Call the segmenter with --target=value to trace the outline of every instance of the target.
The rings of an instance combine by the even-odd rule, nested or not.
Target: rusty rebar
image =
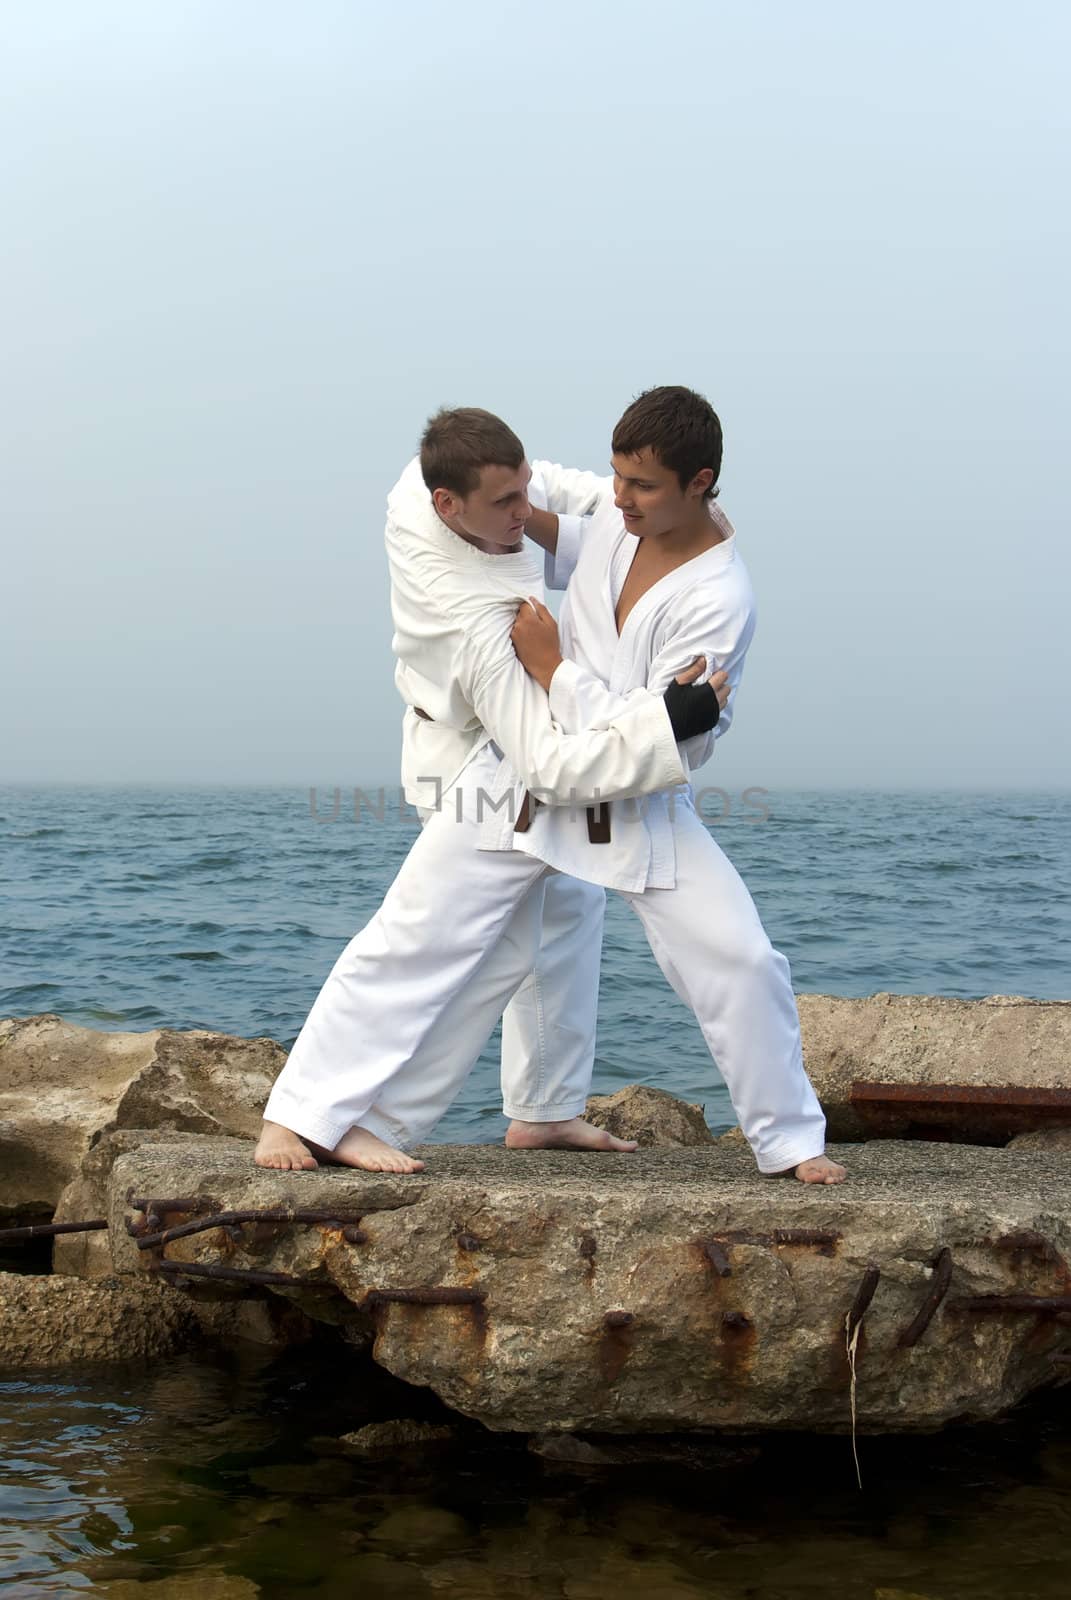
[[[945,1297],[951,1282],[953,1267],[951,1251],[943,1246],[933,1264],[933,1278],[914,1318],[901,1333],[897,1341],[899,1348],[911,1348],[919,1341]]]
[[[334,1285],[317,1279],[305,1278],[272,1271],[234,1268],[220,1265],[164,1260],[155,1264],[150,1270],[166,1277],[181,1276],[240,1282],[248,1284],[294,1287],[336,1292]]]
[[[723,1278],[731,1275],[732,1268],[726,1251],[723,1245],[716,1239],[706,1239],[699,1242],[703,1253],[718,1276]]]
[[[275,1224],[302,1223],[329,1223],[339,1228],[360,1223],[362,1217],[340,1215],[337,1210],[303,1210],[281,1211],[277,1209],[248,1209],[213,1213],[158,1232],[138,1236],[138,1248],[144,1250],[165,1246],[169,1242],[218,1227],[229,1229],[243,1223],[256,1222]]]
[[[998,1313],[1002,1312],[1031,1313],[1071,1312],[1071,1294],[1048,1296],[1013,1293],[966,1297],[950,1303],[955,1310],[976,1313]]]
[[[4,1244],[37,1238],[53,1237],[64,1234],[103,1230],[108,1228],[107,1219],[94,1219],[90,1221],[25,1225],[21,1227],[0,1230],[0,1244]]]
[[[457,1234],[456,1241],[458,1248],[466,1252],[474,1252],[480,1250],[482,1246],[482,1241],[474,1235],[466,1232]]]
[[[746,1314],[739,1310],[726,1310],[722,1314],[721,1320],[724,1327],[735,1332],[741,1332],[750,1329],[753,1325],[751,1321]]]
[[[881,1276],[879,1267],[872,1263],[867,1267],[848,1313],[846,1329],[849,1344],[855,1331],[869,1308]]]
[[[622,1309],[615,1309],[605,1312],[603,1319],[603,1323],[606,1328],[611,1330],[627,1328],[635,1322],[634,1314]]]
[[[130,1198],[129,1203],[133,1209],[147,1213],[154,1212],[158,1214],[166,1212],[190,1212],[215,1204],[209,1198],[201,1196],[188,1196],[169,1199],[152,1197]]]
[[[444,1286],[369,1290],[364,1299],[363,1305],[370,1308],[387,1303],[394,1303],[427,1306],[482,1304],[486,1299],[485,1292],[469,1288]]]

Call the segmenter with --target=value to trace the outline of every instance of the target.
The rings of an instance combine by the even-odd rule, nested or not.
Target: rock
[[[198,1324],[183,1300],[158,1283],[113,1279],[91,1284],[73,1278],[0,1273],[0,1367],[23,1369],[56,1367],[84,1361],[105,1361],[167,1355],[194,1343],[199,1335]]]
[[[436,1506],[415,1504],[391,1511],[369,1531],[372,1541],[400,1546],[406,1549],[434,1547],[468,1540],[470,1536],[468,1526],[461,1516]]]
[[[0,1020],[0,1124],[4,1128],[0,1215],[37,1210],[51,1211],[66,1185],[73,1180],[87,1151],[102,1133],[118,1128],[160,1128],[255,1137],[267,1095],[287,1053],[271,1039],[246,1040],[204,1030],[185,1032],[107,1033],[85,1028],[48,1014],[29,1018]]]
[[[449,1425],[427,1423],[405,1419],[368,1424],[357,1430],[340,1436],[339,1442],[351,1452],[364,1455],[383,1455],[439,1447],[456,1440],[457,1430]]]
[[[1009,1143],[1008,1148],[1018,1150],[1063,1151],[1071,1150],[1071,1127],[1054,1127],[1017,1134]]]
[[[195,1572],[182,1573],[156,1580],[123,1579],[94,1585],[94,1591],[113,1600],[255,1600],[261,1593],[259,1585],[247,1578],[217,1570],[199,1569]]]
[[[699,1442],[670,1435],[641,1437],[625,1440],[602,1437],[597,1441],[581,1438],[572,1434],[544,1434],[535,1436],[528,1441],[529,1452],[556,1465],[595,1469],[624,1467],[648,1469],[653,1466],[683,1467],[708,1472],[712,1470],[735,1471],[754,1462],[759,1456],[759,1447],[732,1443],[725,1439],[705,1439]]]
[[[797,996],[807,1069],[827,1116],[829,1137],[836,1141],[908,1136],[914,1120],[910,1112],[867,1120],[853,1103],[852,1088],[856,1081],[901,1085],[962,1085],[978,1088],[1048,1089],[1067,1092],[1071,1071],[1071,1002],[1038,1001],[1012,996],[993,996],[981,1001],[879,994],[861,1000],[817,995]],[[1025,1111],[1009,1121],[1001,1137],[1000,1123],[977,1108],[948,1115],[942,1137],[1001,1144],[1016,1131],[1051,1125],[1051,1117]]]
[[[167,1142],[173,1146],[182,1137],[171,1130],[122,1129],[106,1134],[84,1155],[75,1175],[59,1197],[53,1219],[56,1223],[82,1221],[107,1216],[112,1166],[118,1157],[144,1143]],[[53,1270],[58,1274],[89,1278],[110,1276],[114,1271],[107,1231],[58,1235],[53,1244]]]
[[[843,1325],[873,1267],[880,1271],[857,1345],[857,1407],[860,1432],[903,1431],[1001,1415],[1026,1394],[1058,1381],[1052,1355],[1066,1346],[1060,1323],[1027,1310],[989,1313],[962,1307],[972,1297],[1005,1294],[1057,1297],[1071,1294],[1071,1166],[1063,1154],[877,1141],[833,1152],[849,1166],[849,1182],[831,1187],[769,1181],[757,1174],[749,1150],[726,1140],[700,1148],[653,1150],[624,1162],[568,1151],[511,1151],[495,1146],[424,1146],[427,1170],[411,1176],[325,1168],[295,1176],[256,1168],[241,1140],[187,1139],[175,1145],[145,1144],[116,1158],[111,1177],[110,1236],[117,1271],[141,1274],[145,1263],[125,1229],[128,1192],[212,1197],[234,1209],[294,1204],[362,1217],[357,1243],[329,1224],[281,1226],[232,1241],[219,1229],[188,1235],[167,1248],[171,1258],[279,1271],[334,1286],[338,1299],[283,1287],[313,1315],[335,1316],[340,1303],[374,1329],[374,1359],[399,1379],[434,1391],[448,1406],[494,1430],[602,1435],[789,1429],[839,1433],[850,1429],[850,1375]],[[948,1292],[914,1344],[900,1342],[936,1288],[935,1268],[947,1248],[952,1267]],[[464,1233],[480,1238],[478,1253],[458,1245]]]
[[[636,1140],[642,1148],[688,1147],[714,1143],[714,1136],[706,1124],[703,1107],[683,1101],[658,1088],[642,1085],[628,1085],[608,1096],[591,1096],[587,1103],[585,1115],[589,1121],[619,1138]]]

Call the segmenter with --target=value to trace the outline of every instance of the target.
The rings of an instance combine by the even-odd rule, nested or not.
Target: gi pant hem
[[[529,1122],[549,1122],[566,1121],[583,1115],[586,1107],[586,1098],[581,1098],[552,1104],[524,1105],[514,1102],[503,1102],[503,1114],[510,1119]]]
[[[344,1123],[317,1113],[314,1109],[291,1099],[285,1091],[277,1094],[273,1089],[263,1113],[264,1119],[282,1125],[302,1138],[332,1151],[350,1127],[354,1126],[355,1119],[347,1118]]]
[[[775,1175],[796,1167],[803,1162],[824,1154],[824,1130],[823,1133],[802,1137],[796,1142],[779,1148],[776,1153],[765,1152],[761,1160],[756,1154],[756,1160],[759,1172],[765,1175]]]

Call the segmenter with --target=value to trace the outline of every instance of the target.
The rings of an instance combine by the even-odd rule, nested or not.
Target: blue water
[[[0,788],[0,1016],[50,1012],[104,1030],[204,1027],[291,1043],[340,948],[374,911],[417,831],[388,790],[383,821],[365,811],[355,823],[352,790],[341,791],[338,820],[333,791],[303,789],[149,790]],[[972,997],[1008,992],[1052,999],[1071,997],[1071,795],[769,793],[762,813],[734,796],[711,830],[748,882],[772,939],[790,958],[796,990],[858,996],[881,990]],[[732,1111],[693,1018],[660,977],[633,914],[611,895],[604,948],[596,1090],[642,1079],[704,1104],[712,1126],[729,1125]],[[496,1040],[492,1042],[436,1137],[483,1141],[500,1136]],[[725,807],[711,798],[711,817]]]

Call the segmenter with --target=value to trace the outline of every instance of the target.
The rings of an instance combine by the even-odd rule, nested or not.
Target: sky
[[[1065,471],[1069,415],[1069,9],[1054,3],[861,6],[854,0],[539,1],[233,0],[0,0],[0,470],[4,600],[0,633],[0,782],[396,784],[400,727],[382,534],[384,498],[439,404],[482,405],[507,417],[533,455],[604,470],[614,421],[635,394],[654,383],[686,383],[708,395],[725,427],[721,497],[757,590],[759,620],[732,727],[702,781],[744,787],[1068,788],[1071,569]]]

